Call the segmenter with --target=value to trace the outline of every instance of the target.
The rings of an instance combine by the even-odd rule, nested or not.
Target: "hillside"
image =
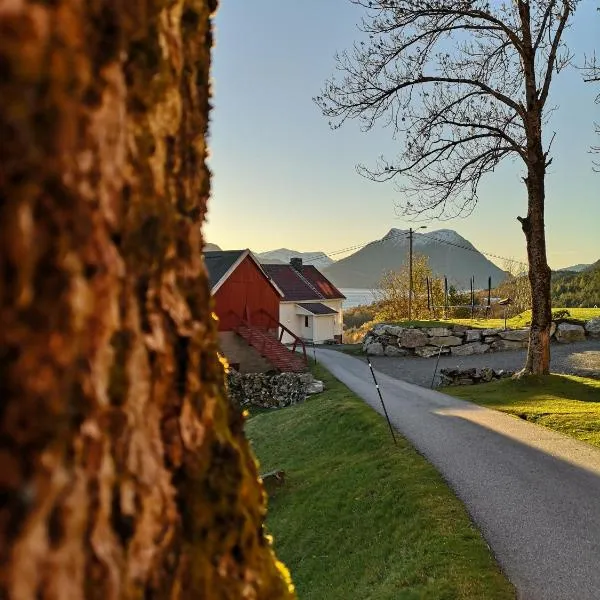
[[[468,289],[471,276],[475,276],[475,286],[482,288],[487,287],[488,277],[492,276],[492,286],[495,286],[505,278],[505,273],[476,249],[471,243],[453,230],[443,229],[435,231],[413,234],[413,253],[427,255],[431,269],[439,276],[447,276],[450,283],[462,289]],[[337,262],[322,271],[337,287],[364,288],[376,288],[384,272],[397,269],[408,260],[409,246],[408,231],[393,228],[380,240],[374,241],[355,253]]]
[[[563,272],[567,271],[572,272],[581,272],[593,265],[587,264],[578,264],[576,265],[575,265],[563,268],[556,270],[559,272]]]
[[[319,269],[324,269],[335,262],[323,252],[301,252],[284,248],[279,249],[260,253],[255,253],[261,263],[268,264],[285,264],[289,263],[290,259],[296,257],[302,258],[305,263],[313,265]]]
[[[572,307],[587,307],[600,306],[600,260],[580,272],[564,271],[553,272],[551,292],[553,305],[557,306]]]

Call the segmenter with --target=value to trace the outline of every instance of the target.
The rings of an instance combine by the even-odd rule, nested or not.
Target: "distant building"
[[[333,341],[341,344],[343,327],[342,304],[345,297],[318,269],[311,265],[305,265],[301,258],[292,258],[289,264],[264,264],[263,268],[283,294],[280,304],[279,321],[298,337],[316,343]],[[292,343],[293,337],[285,332],[283,343]]]
[[[282,371],[297,371],[305,368],[305,360],[303,356],[291,351],[282,344],[279,338],[284,331],[280,319],[280,303],[284,295],[282,291],[266,272],[251,251],[244,250],[204,252],[203,256],[209,277],[216,314],[218,318],[218,328],[221,350],[232,366],[241,372],[263,372],[274,369]],[[302,345],[299,339],[289,335],[290,342]]]

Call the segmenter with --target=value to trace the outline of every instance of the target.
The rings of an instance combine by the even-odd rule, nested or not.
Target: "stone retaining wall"
[[[237,404],[242,407],[248,404],[264,408],[280,408],[296,404],[303,401],[309,395],[322,392],[324,388],[323,383],[315,378],[309,373],[284,373],[272,375],[264,373],[241,374],[234,370],[230,370],[226,378],[229,397]]]
[[[436,356],[440,353],[462,356],[498,351],[526,348],[528,344],[529,328],[511,330],[495,329],[471,329],[465,326],[452,324],[442,327],[421,328],[397,326],[383,323],[376,326],[368,332],[363,341],[363,351],[371,355],[380,356],[400,356],[413,355],[427,358]],[[600,337],[600,317],[587,322],[585,326],[573,324],[566,321],[552,322],[551,340],[561,343],[567,343],[584,340],[588,337]]]
[[[501,369],[497,370],[490,368],[483,368],[479,369],[475,368],[464,369],[452,368],[440,369],[440,375],[441,379],[440,386],[453,386],[470,385],[489,382],[514,376],[514,372]]]

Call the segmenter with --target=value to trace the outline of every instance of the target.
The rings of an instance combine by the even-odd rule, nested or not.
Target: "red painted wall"
[[[236,324],[236,319],[228,312],[232,311],[244,318],[247,305],[249,311],[251,324],[260,327],[276,328],[273,322],[264,315],[258,313],[259,309],[263,309],[278,322],[280,297],[279,295],[253,261],[247,256],[238,266],[216,293],[214,297],[216,309],[216,313],[219,318],[219,331],[231,331]]]

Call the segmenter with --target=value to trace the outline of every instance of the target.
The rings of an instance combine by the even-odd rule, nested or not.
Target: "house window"
[[[307,316],[305,316],[304,323],[305,328],[308,328],[309,326],[309,317]]]

